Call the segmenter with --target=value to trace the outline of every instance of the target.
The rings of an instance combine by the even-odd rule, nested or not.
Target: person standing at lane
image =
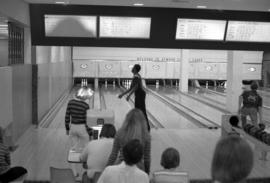
[[[135,96],[135,108],[136,108],[140,109],[143,113],[146,119],[148,131],[150,131],[150,127],[146,111],[145,101],[146,93],[143,88],[142,81],[141,77],[139,73],[141,69],[141,67],[139,64],[135,64],[132,69],[133,77],[130,88],[118,96],[120,98],[121,98],[125,95],[128,94],[126,100],[129,101],[130,97],[134,92]]]
[[[91,97],[87,88],[81,88],[75,93],[75,98],[70,100],[68,103],[66,111],[65,120],[66,134],[71,136],[72,142],[72,149],[77,150],[84,148],[85,144],[88,142],[89,136],[87,132],[88,128],[86,121],[87,110],[89,109],[89,105],[85,102],[86,100],[87,99]]]
[[[241,117],[242,123],[242,127],[244,127],[247,121],[247,116],[249,116],[251,120],[252,123],[257,126],[258,124],[258,113],[259,115],[259,123],[262,123],[262,98],[257,92],[258,86],[256,83],[252,83],[250,87],[252,89],[250,90],[245,91],[240,95],[239,100],[239,113]],[[243,102],[243,107],[242,105]]]

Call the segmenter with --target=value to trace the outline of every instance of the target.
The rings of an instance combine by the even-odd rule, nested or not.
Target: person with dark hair
[[[180,162],[180,156],[178,151],[174,148],[167,148],[162,154],[161,159],[161,163],[160,161],[161,166],[165,169],[174,169],[178,167]]]
[[[250,146],[245,140],[238,136],[228,136],[219,140],[216,146],[212,160],[211,173],[213,181],[216,181],[220,183],[239,183],[244,181],[250,173],[252,169],[253,165],[253,152]]]
[[[3,137],[4,133],[2,128],[0,126],[0,181],[1,183],[5,183],[9,182],[14,181],[17,179],[25,179],[23,178],[27,175],[27,171],[25,168],[21,167],[10,167],[11,163],[10,157],[10,153],[8,147],[4,145],[3,141]]]
[[[124,92],[117,97],[122,98],[125,94],[129,94],[128,95],[126,99],[129,101],[130,97],[134,92],[135,94],[135,108],[137,108],[141,110],[146,118],[147,126],[148,131],[150,131],[150,127],[146,111],[145,101],[146,93],[143,88],[141,76],[140,77],[139,71],[141,70],[141,66],[139,64],[135,64],[132,69],[133,77],[130,88]]]
[[[247,121],[247,116],[249,116],[251,120],[251,121],[256,127],[258,124],[258,113],[259,115],[259,120],[261,124],[262,122],[262,98],[257,92],[258,86],[255,82],[251,84],[251,90],[244,91],[240,96],[239,99],[239,113],[241,117],[242,125],[242,127],[244,127]],[[243,107],[242,105],[243,102]]]
[[[164,169],[162,170],[154,171],[152,175],[152,180],[151,182],[157,183],[161,183],[168,182],[166,183],[185,182],[189,182],[183,180],[188,180],[188,176],[187,172],[182,172],[178,169],[180,162],[180,155],[177,149],[171,147],[164,150],[162,154],[160,163],[161,165]]]
[[[230,117],[229,122],[231,125],[231,126],[236,127],[240,128],[239,127],[238,124],[239,126],[239,120],[238,116],[234,115]]]
[[[92,93],[91,89],[86,87],[82,87],[77,90],[75,94],[75,98],[70,100],[68,103],[66,111],[65,120],[66,134],[71,136],[73,147],[71,147],[75,150],[79,150],[79,149],[83,148],[88,141],[89,137],[87,130],[88,130],[88,127],[86,123],[86,119],[87,111],[89,108],[89,106],[85,101],[91,97],[93,93]]]
[[[231,129],[228,133],[228,135],[239,135],[240,137],[240,134],[233,128],[240,128],[239,125],[239,119],[237,115],[233,115],[229,118],[229,122],[232,128]]]
[[[113,165],[116,163],[120,163],[116,160],[124,161],[123,154],[123,148],[127,142],[128,142],[133,139],[138,139],[142,145],[143,147],[143,157],[141,161],[137,163],[137,166],[148,174],[150,173],[150,164],[151,140],[150,135],[147,129],[146,122],[145,118],[141,110],[135,108],[131,110],[130,110],[126,116],[126,117],[122,125],[118,131],[115,138],[112,151],[108,160],[107,165]]]
[[[124,160],[121,164],[107,167],[105,169],[101,175],[98,181],[98,183],[149,183],[149,179],[147,174],[141,170],[135,165],[139,162],[140,162],[143,156],[143,146],[138,139],[133,139],[128,142],[123,148],[123,154]]]
[[[97,172],[101,172],[106,166],[107,161],[112,150],[113,143],[114,137],[116,133],[116,130],[113,124],[104,124],[101,130],[100,137],[100,139],[90,141],[84,149],[80,157],[81,162],[86,162],[87,174],[87,178],[92,179],[96,171]]]

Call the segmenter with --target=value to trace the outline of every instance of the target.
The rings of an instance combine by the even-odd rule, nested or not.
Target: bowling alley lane
[[[164,87],[160,86],[157,90],[156,88],[152,86],[148,86],[148,88],[152,90],[157,92],[159,94],[167,97],[175,101],[176,101],[198,114],[205,117],[206,118],[210,121],[214,123],[219,126],[221,126],[221,117],[223,114],[223,112],[217,109],[199,101],[188,96],[183,94],[176,89],[174,88]]]
[[[126,100],[124,97],[121,99],[118,98],[118,96],[121,92],[119,88],[118,87],[114,87],[110,85],[107,86],[109,87],[102,86],[101,89],[101,95],[105,96],[104,97],[105,102],[106,106],[106,109],[110,109],[114,111],[115,117],[115,124],[116,128],[119,128],[124,120],[127,113],[132,107]]]
[[[146,100],[146,105],[147,111],[157,119],[164,127],[164,128],[171,129],[182,129],[188,128],[190,129],[199,128],[202,126],[197,125],[195,122],[188,119],[175,110],[171,107],[166,104],[162,101],[156,98],[156,97],[149,93],[147,93]]]
[[[210,92],[207,90],[203,88],[188,87],[188,95],[199,100],[208,104],[214,106],[222,111],[226,110],[225,109],[225,105],[224,96],[218,95],[216,93]]]

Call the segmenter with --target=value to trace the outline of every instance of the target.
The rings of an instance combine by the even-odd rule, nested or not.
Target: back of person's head
[[[252,89],[250,90],[255,90],[255,91],[258,89],[258,85],[254,82],[253,82],[250,87]]]
[[[100,134],[100,138],[104,137],[105,138],[114,138],[115,134],[116,134],[116,130],[114,126],[115,125],[109,124],[104,124],[101,130]]]
[[[124,145],[123,150],[123,155],[125,163],[130,166],[137,164],[142,159],[143,153],[143,147],[139,140],[138,139],[135,139],[128,141],[126,145]]]
[[[165,169],[177,168],[179,166],[180,160],[180,156],[178,151],[176,150],[178,149],[172,148],[167,148],[162,154],[161,159],[161,163],[160,161],[161,166]]]
[[[250,173],[252,169],[253,165],[253,153],[251,148],[247,142],[238,136],[228,136],[228,137],[220,139],[216,146],[213,157],[211,171],[213,181],[218,181],[222,183],[235,183],[243,181]]]
[[[133,67],[133,69],[137,72],[139,72],[141,70],[141,66],[139,64],[135,64]]]
[[[91,98],[91,97],[93,94],[93,92],[90,88],[86,87],[82,87],[78,89],[75,94],[75,97],[80,100],[84,100],[83,101],[89,98]]]
[[[122,139],[123,145],[129,141],[130,140],[135,139],[139,139],[139,140],[143,145],[145,141],[150,138],[149,131],[148,133],[147,127],[147,123],[144,115],[140,109],[134,108],[128,112],[124,121],[121,127],[118,132],[119,137]]]
[[[239,120],[238,116],[234,115],[230,117],[229,122],[233,127],[238,127],[239,121]]]

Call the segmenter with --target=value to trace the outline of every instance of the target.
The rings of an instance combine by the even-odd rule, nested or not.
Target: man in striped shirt
[[[85,102],[86,99],[91,97],[89,94],[88,88],[81,88],[76,92],[75,97],[75,99],[70,100],[67,106],[65,118],[65,124],[67,135],[70,135],[73,145],[72,149],[78,150],[83,148],[84,146],[88,141],[89,137],[87,131],[87,127],[86,120],[87,110],[89,109],[89,105]]]

